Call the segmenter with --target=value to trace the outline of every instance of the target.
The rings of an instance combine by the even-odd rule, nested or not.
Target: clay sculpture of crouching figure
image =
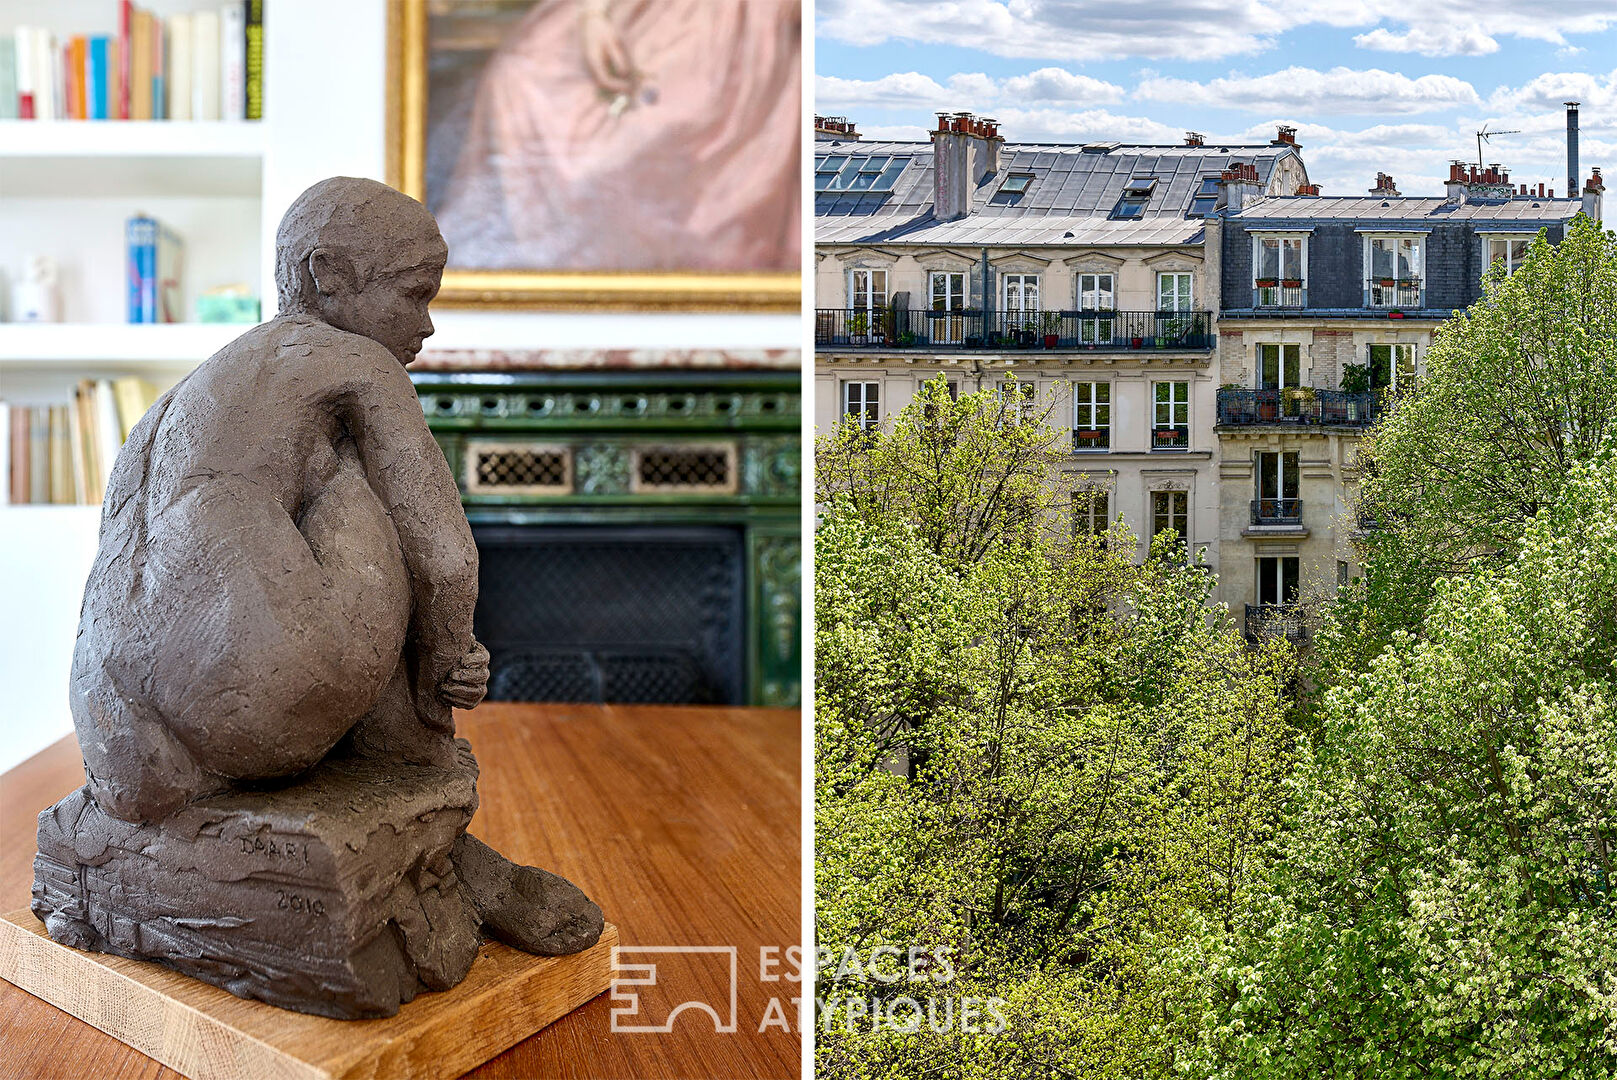
[[[590,947],[603,929],[601,910],[572,884],[543,870],[513,864],[465,832],[476,808],[476,765],[468,744],[455,738],[452,707],[472,708],[484,697],[489,655],[471,635],[479,560],[454,482],[405,370],[433,329],[428,312],[448,256],[434,219],[421,204],[375,181],[337,177],[312,186],[287,211],[276,236],[280,315],[238,337],[163,396],[131,432],[107,487],[97,555],[86,587],[69,695],[88,783],[41,815],[33,908],[57,941],[160,962],[235,992],[293,1009],[345,1018],[389,1015],[421,989],[448,989],[466,976],[483,934],[546,956]]]

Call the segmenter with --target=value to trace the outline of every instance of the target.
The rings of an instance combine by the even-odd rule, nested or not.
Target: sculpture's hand
[[[583,0],[580,9],[580,25],[582,56],[586,69],[601,90],[610,96],[629,95],[634,89],[637,75],[621,36],[606,13],[604,4],[598,0]]]
[[[438,696],[444,703],[456,708],[471,709],[485,697],[489,675],[489,653],[483,645],[474,641],[466,655],[445,677],[439,687]]]

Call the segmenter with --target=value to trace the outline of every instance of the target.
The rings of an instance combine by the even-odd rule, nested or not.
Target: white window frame
[[[1156,312],[1172,312],[1178,314],[1193,312],[1195,308],[1195,296],[1194,273],[1190,271],[1158,271],[1156,275]],[[1181,279],[1185,280],[1186,287],[1184,291],[1185,301],[1181,306],[1178,299],[1180,292],[1176,285],[1173,291],[1174,299],[1174,306],[1166,306],[1162,303],[1164,295],[1163,284],[1168,279]]]
[[[882,385],[880,381],[866,380],[844,380],[841,385],[842,417],[843,422],[851,421],[863,432],[871,432],[877,429],[881,421],[881,409]],[[853,388],[859,388],[856,395]],[[853,401],[856,396],[859,402]]]
[[[1152,382],[1150,405],[1151,413],[1152,449],[1157,451],[1155,431],[1184,428],[1186,434],[1184,447],[1162,447],[1163,450],[1181,451],[1189,449],[1190,425],[1191,383],[1185,380],[1164,380]],[[1180,396],[1175,389],[1170,389],[1167,402],[1159,400],[1159,387],[1184,388],[1183,400],[1178,400]],[[1166,422],[1162,419],[1166,407]]]
[[[1072,383],[1073,418],[1072,422],[1074,435],[1073,452],[1078,453],[1104,453],[1110,451],[1112,395],[1110,381],[1083,380]],[[1104,446],[1078,446],[1076,432],[1081,430],[1101,432],[1104,437]]]
[[[941,344],[961,344],[966,335],[966,317],[960,314],[945,318],[937,317],[938,313],[963,312],[969,309],[971,274],[964,270],[933,269],[927,271],[927,310],[932,313],[927,320],[932,341]],[[959,294],[960,303],[958,308],[939,308],[935,284],[941,279],[947,279],[959,276],[961,286]],[[946,286],[945,304],[953,301],[954,291]]]
[[[1362,273],[1365,284],[1364,294],[1366,306],[1372,308],[1417,308],[1425,306],[1425,299],[1429,230],[1415,231],[1368,231],[1363,233]],[[1378,241],[1414,242],[1417,246],[1419,267],[1413,299],[1394,273],[1394,285],[1389,288],[1381,286],[1374,270],[1373,251]],[[1396,246],[1392,252],[1395,271],[1400,253]]]
[[[1095,486],[1075,489],[1072,494],[1073,504],[1073,526],[1075,534],[1081,536],[1105,536],[1111,523],[1110,489],[1104,487]]]
[[[1390,390],[1396,393],[1409,387],[1400,385],[1400,375],[1404,368],[1400,361],[1401,355],[1408,355],[1407,374],[1412,381],[1416,376],[1418,357],[1416,347],[1413,343],[1403,342],[1371,342],[1366,345],[1365,361],[1368,375],[1373,381],[1375,371],[1374,350],[1380,348],[1390,349],[1389,360],[1390,383],[1385,387],[1377,387],[1372,384],[1372,391]]]
[[[1191,500],[1189,491],[1176,489],[1150,491],[1148,501],[1148,510],[1151,527],[1151,542],[1154,543],[1159,533],[1170,529],[1177,532],[1179,542],[1188,557],[1191,544],[1190,530],[1191,522]],[[1164,530],[1158,528],[1157,504],[1159,497],[1164,498],[1167,505]],[[1173,506],[1176,499],[1182,500],[1183,505],[1182,514],[1174,514]],[[1184,525],[1182,529],[1175,527],[1175,517],[1181,517]]]
[[[1037,316],[1041,310],[1042,292],[1040,274],[1036,272],[1015,271],[1000,274],[1000,288],[1001,310],[1009,318],[1014,312],[1017,317]],[[1011,299],[1013,279],[1016,283],[1017,303],[1013,306]],[[1033,303],[1029,306],[1027,302],[1030,283]]]
[[[1252,283],[1255,307],[1278,307],[1285,288],[1283,281],[1288,280],[1284,272],[1284,250],[1287,242],[1296,242],[1298,246],[1299,276],[1302,299],[1298,306],[1305,306],[1308,283],[1308,250],[1309,234],[1305,232],[1278,232],[1267,231],[1252,233]],[[1260,288],[1256,283],[1260,278],[1262,249],[1265,242],[1278,242],[1277,260],[1279,267],[1276,286]]]
[[[1078,323],[1080,345],[1111,345],[1116,327],[1112,318],[1083,317],[1085,312],[1114,312],[1116,303],[1116,272],[1086,271],[1077,273],[1075,280],[1075,290],[1080,316]],[[1093,281],[1093,287],[1086,288],[1086,281]],[[1100,283],[1104,280],[1106,284],[1104,289]]]
[[[847,308],[851,312],[863,312],[870,316],[879,311],[885,311],[890,294],[888,290],[888,269],[884,267],[856,267],[848,269],[846,281]],[[878,274],[880,279],[880,305],[872,302],[877,295],[875,284]],[[861,276],[865,278],[864,289],[860,288],[858,283]]]
[[[1299,387],[1303,385],[1301,347],[1299,343],[1283,342],[1260,342],[1255,344],[1254,359],[1254,373],[1255,389],[1265,389],[1280,390]],[[1277,350],[1276,368],[1277,372],[1276,386],[1270,387],[1264,385],[1265,350]],[[1296,359],[1297,378],[1295,382],[1286,382],[1287,352],[1295,349]]]
[[[1481,243],[1481,264],[1484,272],[1490,270],[1496,260],[1492,255],[1492,247],[1494,243],[1506,243],[1505,263],[1507,276],[1515,271],[1521,263],[1509,250],[1513,245],[1519,243],[1525,245],[1521,256],[1525,258],[1527,248],[1535,237],[1535,233],[1515,232],[1481,232],[1479,236]]]

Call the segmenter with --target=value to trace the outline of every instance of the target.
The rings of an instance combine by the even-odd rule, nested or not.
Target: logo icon
[[[713,1021],[715,1033],[735,1033],[737,1029],[737,950],[736,946],[652,945],[615,946],[612,958],[615,975],[609,992],[613,1003],[610,1030],[615,1033],[669,1033],[680,1014],[688,1010],[706,1013]],[[659,1024],[648,1005],[638,988],[660,987],[670,1002],[680,992],[687,996],[671,1007]],[[705,983],[712,990],[715,984],[728,985],[727,1003],[715,1005],[712,993],[698,992]],[[653,957],[682,958],[658,963],[632,961]]]

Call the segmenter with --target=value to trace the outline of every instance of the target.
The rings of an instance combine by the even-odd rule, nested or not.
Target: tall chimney
[[[985,178],[999,169],[999,149],[1004,140],[999,136],[997,121],[987,118],[979,120],[970,112],[939,113],[937,127],[932,133],[934,152],[934,217],[941,222],[967,217],[973,210],[975,191]]]
[[[1371,196],[1396,197],[1400,194],[1392,177],[1384,172],[1377,172],[1376,177],[1376,186],[1368,191]]]
[[[1584,214],[1598,222],[1602,221],[1602,199],[1604,187],[1600,169],[1594,168],[1591,176],[1582,191],[1582,210]]]
[[[1579,102],[1575,101],[1564,102],[1566,109],[1567,172],[1568,180],[1567,190],[1570,197],[1575,197],[1578,191],[1579,171],[1579,133],[1578,114]]]

